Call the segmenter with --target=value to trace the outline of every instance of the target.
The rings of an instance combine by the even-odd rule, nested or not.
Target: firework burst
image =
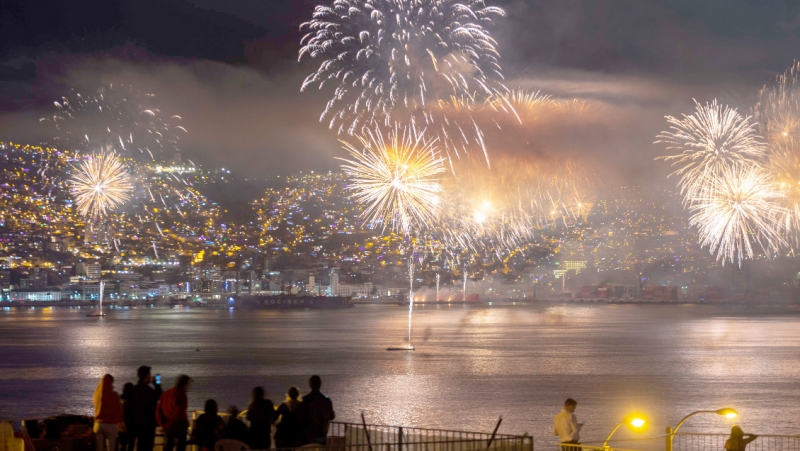
[[[338,158],[344,162],[341,168],[351,181],[347,188],[352,194],[352,198],[366,206],[362,216],[369,226],[386,229],[387,225],[394,231],[409,235],[414,230],[428,226],[435,220],[439,205],[442,188],[439,177],[445,170],[442,159],[436,156],[435,140],[425,141],[423,132],[418,134],[408,129],[400,130],[396,128],[385,136],[378,129],[357,137],[361,145],[361,149],[342,140],[344,148],[349,152],[351,159]]]
[[[743,165],[763,157],[766,149],[756,132],[756,127],[749,116],[744,117],[735,109],[719,105],[716,100],[709,104],[703,105],[695,100],[696,112],[691,115],[683,115],[682,119],[666,116],[671,129],[658,134],[656,143],[663,143],[667,145],[667,150],[675,150],[677,154],[658,158],[672,162],[672,166],[680,166],[671,175],[679,176],[681,191],[687,204],[694,203],[702,191],[707,190],[707,183],[737,165]]]
[[[775,250],[786,244],[782,236],[782,226],[780,218],[785,214],[779,202],[781,196],[768,174],[755,164],[727,166],[716,174],[715,178],[704,184],[690,208],[693,214],[689,223],[698,228],[700,245],[709,247],[711,253],[724,264],[728,261],[741,266],[743,259],[752,259],[754,255],[754,243],[758,244],[764,252]]]
[[[80,93],[74,90],[55,103],[56,110],[51,116],[45,117],[39,121],[52,125],[55,133],[54,142],[59,148],[71,150],[78,154],[98,147],[113,151],[123,159],[134,174],[132,194],[142,211],[137,216],[143,225],[158,227],[158,223],[185,216],[184,211],[192,210],[199,198],[189,179],[185,178],[180,170],[174,170],[173,167],[188,167],[192,172],[191,163],[182,163],[179,141],[186,131],[180,124],[181,118],[175,115],[167,115],[159,107],[154,95],[142,92],[129,85],[110,84],[88,93]],[[50,172],[50,177],[59,178],[59,174]]]
[[[795,245],[800,244],[800,85],[797,78],[800,73],[800,64],[796,63],[778,77],[774,84],[765,86],[760,92],[759,100],[754,109],[754,117],[758,119],[759,131],[767,138],[768,152],[765,167],[783,196],[782,203],[785,208],[784,224]]]
[[[447,153],[456,155],[472,142],[480,142],[480,132],[472,121],[459,121],[437,113],[431,106],[452,95],[469,99],[474,104],[477,96],[488,97],[506,90],[499,81],[502,77],[496,42],[484,26],[505,14],[500,8],[486,6],[483,0],[335,0],[329,5],[317,5],[312,20],[301,25],[301,29],[308,32],[301,41],[300,61],[306,56],[322,61],[318,69],[305,78],[301,91],[315,85],[321,89],[328,83],[336,84],[333,94],[319,120],[328,120],[330,128],[351,134],[361,133],[375,124],[392,127],[399,123],[409,123],[435,132]]]
[[[70,191],[82,216],[94,220],[106,215],[110,211],[119,207],[129,200],[132,187],[131,180],[128,169],[116,153],[111,151],[84,157],[74,169],[75,171],[69,181]]]

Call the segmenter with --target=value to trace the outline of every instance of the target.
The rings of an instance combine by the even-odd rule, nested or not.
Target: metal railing
[[[532,451],[532,441],[525,445],[519,439],[506,437],[497,438],[490,443],[486,440],[441,440],[435,441],[427,440],[419,440],[403,435],[395,442],[373,443],[365,443],[359,444],[347,443],[347,437],[329,436],[327,444],[318,446],[326,451],[484,451],[488,450],[497,451]]]
[[[608,443],[610,449],[616,450],[643,451],[690,451],[725,450],[725,442],[729,439],[729,434],[697,433],[681,433],[674,434],[671,445],[669,441],[669,435],[665,435],[638,439],[629,439],[613,440]],[[746,446],[747,451],[800,451],[800,436],[778,435],[760,435]],[[580,446],[574,445],[576,451],[602,449],[602,442],[592,444],[591,442]]]
[[[499,421],[493,432],[476,432],[441,429],[369,424],[365,422],[360,423],[338,422],[330,422],[327,444],[319,447],[329,451],[471,451],[484,450],[507,451],[534,451],[534,437],[527,435],[498,434]],[[191,414],[191,427],[202,412],[196,411]],[[245,411],[238,416],[246,422]],[[229,417],[227,413],[218,413],[222,417]]]
[[[374,444],[383,443],[396,443],[400,436],[405,437],[406,441],[418,442],[423,441],[429,442],[460,441],[489,441],[501,439],[509,439],[532,442],[532,437],[517,435],[487,432],[476,432],[440,429],[382,425],[359,423],[337,422],[331,422],[328,436],[347,437],[354,440],[353,444],[359,444],[366,443],[368,434],[370,442]]]
[[[601,444],[597,445],[587,444],[558,444],[555,449],[558,451],[641,451],[637,449],[632,449],[613,446],[615,447],[609,446],[605,447]]]

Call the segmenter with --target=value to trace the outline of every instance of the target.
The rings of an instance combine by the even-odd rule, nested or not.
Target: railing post
[[[372,447],[370,437],[369,431],[366,424],[365,417],[363,412],[361,412],[362,426],[363,424],[366,440],[367,440],[368,450],[372,451]]]
[[[665,444],[665,451],[672,451],[673,447],[673,439],[674,435],[671,427],[666,427]]]
[[[403,445],[403,429],[402,427],[398,427],[398,451],[402,451]]]
[[[502,422],[502,416],[500,416],[495,428],[494,429],[488,442],[487,446],[487,450],[491,447],[492,443],[494,440],[497,432]]]

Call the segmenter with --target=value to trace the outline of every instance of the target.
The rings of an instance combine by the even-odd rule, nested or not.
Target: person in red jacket
[[[187,392],[192,379],[188,376],[182,374],[178,379],[176,385],[172,388],[166,391],[161,395],[156,413],[157,420],[165,435],[165,440],[163,451],[173,451],[174,447],[178,451],[185,451],[187,438],[187,433],[189,424],[187,412],[188,406],[188,399]]]
[[[107,451],[115,451],[115,446],[120,424],[124,423],[122,405],[119,396],[113,389],[113,383],[114,379],[110,374],[106,374],[101,379],[94,393],[93,398],[94,409],[95,413],[94,418],[94,430],[96,441],[96,451],[103,451],[107,441],[108,443]]]

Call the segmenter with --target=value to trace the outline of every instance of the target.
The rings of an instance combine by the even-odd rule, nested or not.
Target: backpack
[[[739,441],[735,439],[727,439],[725,443],[725,450],[728,451],[737,451],[740,449],[739,446]]]

